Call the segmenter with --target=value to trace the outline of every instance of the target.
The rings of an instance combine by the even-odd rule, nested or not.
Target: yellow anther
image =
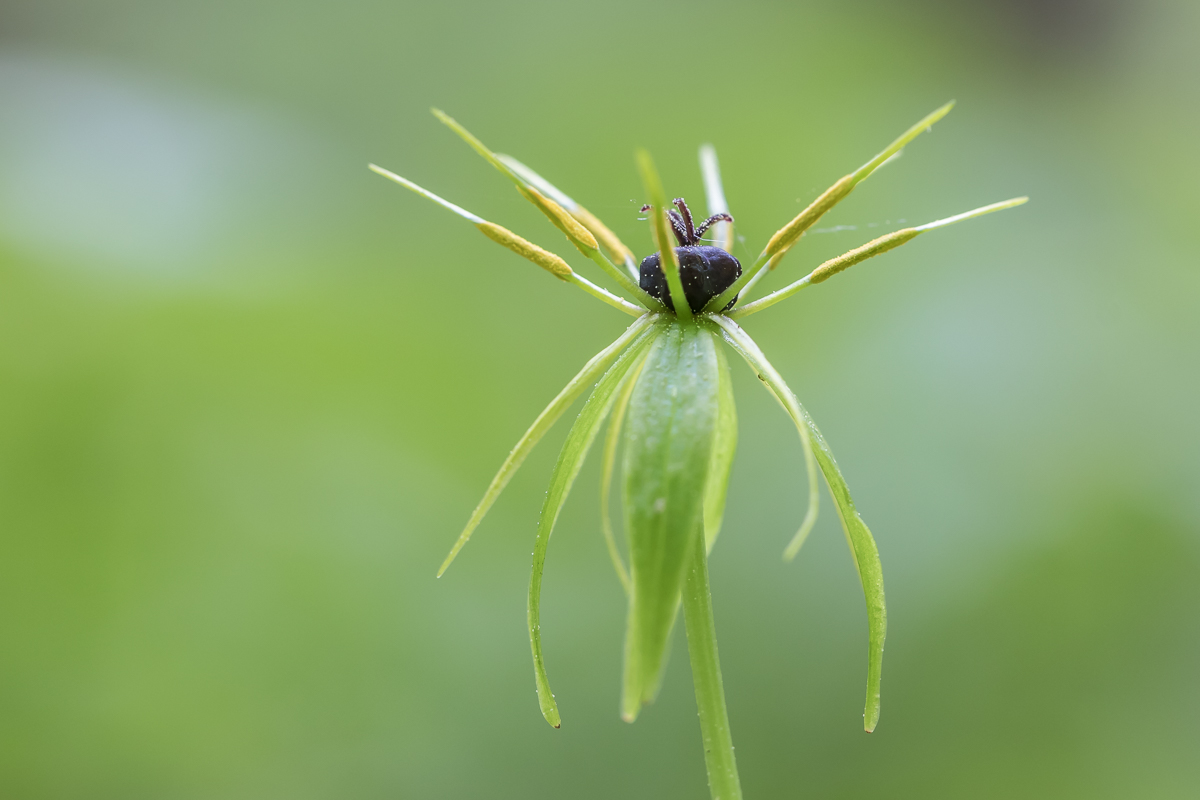
[[[536,264],[562,280],[569,280],[573,272],[567,263],[560,257],[534,244],[503,227],[494,223],[485,221],[476,224],[477,228],[491,239]]]

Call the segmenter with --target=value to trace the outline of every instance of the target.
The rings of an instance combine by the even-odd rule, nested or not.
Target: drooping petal
[[[808,414],[779,374],[766,359],[751,338],[734,321],[713,314],[712,319],[722,328],[727,340],[747,361],[760,379],[781,403],[798,428],[807,429],[814,454],[828,485],[838,511],[864,593],[868,617],[869,641],[867,689],[864,717],[864,730],[873,731],[879,719],[881,667],[886,627],[886,612],[882,571],[877,547],[869,529],[858,514],[847,486],[828,445]]]
[[[713,333],[706,327],[674,321],[655,341],[632,395],[626,421],[624,464],[624,502],[632,588],[627,629],[622,717],[633,720],[644,703],[653,700],[660,684],[691,546],[703,533],[705,496],[719,410],[719,366]]]
[[[621,352],[652,326],[658,317],[652,314],[646,314],[634,322],[615,342],[588,361],[583,368],[563,389],[539,415],[514,447],[496,474],[438,572],[439,577],[443,574],[469,539],[473,532],[529,453],[562,414],[586,388],[592,384],[617,357]]]
[[[560,511],[588,452],[612,405],[614,394],[629,371],[640,363],[660,329],[655,325],[637,339],[608,369],[585,404],[569,433],[561,451],[550,482],[540,516],[535,545],[529,591],[527,612],[537,691],[542,712],[548,723],[557,728],[561,723],[559,712],[548,682],[541,642],[540,615],[540,598],[544,566],[548,542]]]

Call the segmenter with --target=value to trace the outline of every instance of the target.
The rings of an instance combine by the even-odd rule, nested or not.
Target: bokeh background
[[[523,609],[536,515],[565,424],[538,448],[451,571],[435,581],[435,569],[510,445],[580,364],[615,337],[627,319],[489,243],[452,216],[366,171],[373,160],[573,258],[561,236],[426,110],[436,104],[575,195],[644,255],[649,249],[632,150],[651,148],[670,192],[701,200],[696,147],[716,144],[745,257],[822,189],[950,97],[958,108],[828,216],[784,264],[779,282],[882,232],[1025,193],[1028,206],[933,234],[749,320],[747,325],[825,430],[881,548],[890,605],[882,722],[873,736],[861,732],[867,630],[861,592],[831,505],[795,564],[779,558],[802,513],[802,461],[793,428],[748,372],[735,363],[742,435],[724,533],[712,558],[717,630],[746,797],[1195,798],[1200,777],[1200,414],[1200,282],[1196,245],[1200,176],[1200,5],[1188,0],[744,3],[214,2],[0,1],[0,795],[9,798],[704,798],[707,789],[683,641],[678,642],[662,698],[632,727],[617,720],[624,602],[597,531],[597,465],[588,464],[562,517],[549,559],[543,619],[548,661],[565,724],[551,731],[536,706]]]

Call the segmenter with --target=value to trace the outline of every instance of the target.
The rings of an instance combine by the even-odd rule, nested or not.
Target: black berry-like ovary
[[[734,256],[719,247],[706,245],[678,247],[674,249],[680,268],[680,277],[688,303],[693,313],[699,313],[709,301],[729,288],[743,272],[740,264]],[[639,286],[654,298],[662,300],[671,310],[675,310],[661,265],[660,254],[655,252],[640,263]],[[736,301],[735,297],[723,310],[728,310]]]

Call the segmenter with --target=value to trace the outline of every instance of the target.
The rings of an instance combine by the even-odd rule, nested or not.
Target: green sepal
[[[653,314],[645,314],[631,324],[618,339],[587,362],[581,371],[570,381],[541,413],[509,453],[437,573],[438,578],[444,573],[467,542],[486,514],[533,448],[566,410],[603,372],[624,349],[660,317]]]
[[[553,472],[539,519],[530,581],[527,612],[537,691],[541,710],[547,722],[556,728],[561,725],[561,718],[547,679],[540,634],[540,598],[544,565],[548,543],[558,516],[589,449],[612,406],[615,391],[631,368],[637,366],[661,330],[660,326],[653,326],[633,342],[617,359],[603,376],[588,399],[568,434]]]
[[[631,590],[630,580],[628,570],[623,562],[613,529],[611,517],[611,486],[625,413],[641,368],[640,363],[636,368],[629,371],[623,380],[623,384],[619,387],[612,411],[602,456],[600,496],[600,518],[602,532],[610,558],[627,598]]]
[[[812,451],[824,476],[839,514],[864,593],[868,618],[869,639],[867,692],[864,714],[864,729],[870,733],[879,722],[881,667],[886,628],[886,613],[882,569],[877,546],[869,529],[858,514],[846,483],[825,440],[811,418],[779,374],[748,335],[734,321],[719,315],[708,316],[722,328],[726,339],[746,360],[766,387],[776,396],[796,425],[807,430]]]
[[[626,422],[623,493],[630,568],[631,588],[626,638],[622,718],[632,722],[643,704],[654,699],[660,685],[672,628],[677,612],[690,549],[703,533],[705,497],[719,411],[720,370],[714,336],[708,328],[676,321],[669,324],[653,344],[631,398]]]

